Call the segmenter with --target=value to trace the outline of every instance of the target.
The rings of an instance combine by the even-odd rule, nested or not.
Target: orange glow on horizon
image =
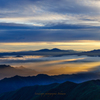
[[[72,50],[81,51],[79,50],[83,51],[87,51],[95,49],[100,49],[100,41],[88,40],[76,40],[74,41],[57,42],[21,42],[7,43],[0,43],[1,49],[0,47],[0,52],[9,52],[18,51],[22,51],[37,50],[47,48],[47,49],[58,48],[64,50]]]

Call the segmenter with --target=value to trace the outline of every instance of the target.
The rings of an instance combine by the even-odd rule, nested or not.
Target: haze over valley
[[[4,53],[0,53],[0,55],[2,55],[0,59],[0,75],[0,79],[2,79],[6,77],[12,77],[16,75],[23,76],[35,76],[39,74],[46,74],[50,76],[66,74],[64,75],[70,75],[70,76],[74,74],[81,74],[81,73],[85,75],[89,74],[93,74],[93,79],[97,79],[99,76],[100,59],[99,54],[99,50],[96,50],[84,52],[83,51],[81,52],[70,50],[62,50],[55,48],[51,50],[47,49],[44,49],[36,51],[27,51]],[[91,51],[93,55],[91,57]],[[8,65],[10,66],[5,66]],[[89,81],[89,78],[88,79]]]

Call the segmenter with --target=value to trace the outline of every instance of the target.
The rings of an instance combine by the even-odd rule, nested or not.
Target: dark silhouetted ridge
[[[39,86],[40,85],[30,86],[24,87],[15,91],[10,92],[6,93],[0,95],[0,100],[100,100],[100,84],[99,86],[100,80],[92,80],[90,81],[89,81],[78,84],[71,82],[68,81],[60,84],[54,83],[55,84],[45,85],[41,85]]]
[[[1,80],[0,81],[0,93],[9,92],[9,91],[13,91],[22,87],[28,86],[41,85],[47,85],[53,83],[57,82],[56,81],[56,79],[53,79],[55,78],[49,76],[45,74],[40,74],[36,76],[26,77],[24,77],[16,75],[16,76],[9,78],[5,78]]]
[[[60,51],[64,51],[57,48],[53,48],[53,49],[50,50],[53,51],[57,51],[55,52]]]
[[[0,68],[4,68],[11,67],[10,65],[0,65]]]
[[[51,50],[47,49],[42,49],[40,50],[35,51],[37,52],[49,52]]]

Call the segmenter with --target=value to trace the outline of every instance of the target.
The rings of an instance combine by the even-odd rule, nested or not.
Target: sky
[[[96,49],[100,49],[100,0],[0,0],[0,52],[10,52],[21,51],[36,50],[48,48],[48,49],[57,48],[65,50],[71,50],[86,51]],[[99,57],[95,58],[83,57],[76,58],[78,57],[72,58],[64,58],[64,59],[57,57],[59,58],[47,58],[41,57],[35,59],[33,56],[28,58],[26,57],[20,57],[10,58],[8,57],[4,58],[0,58],[0,64],[8,64],[14,67],[5,68],[0,71],[0,75],[4,75],[1,78],[8,76],[19,75],[30,75],[37,74],[39,73],[37,69],[44,71],[41,73],[45,73],[50,75],[59,74],[71,74],[81,72],[99,72],[100,62],[100,61]],[[39,60],[35,62],[36,59]],[[27,68],[30,67],[30,69]],[[46,70],[43,69],[48,69]]]
[[[98,0],[0,0],[0,52],[16,51],[29,50],[35,50],[40,49],[47,48],[51,49],[57,47],[55,48],[65,49],[84,50],[100,49],[100,1]]]

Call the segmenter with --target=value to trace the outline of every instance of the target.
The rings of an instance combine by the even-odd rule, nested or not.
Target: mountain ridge
[[[68,74],[62,75],[58,75],[50,76],[46,74],[39,74],[36,76],[30,76],[24,77],[26,76],[21,76],[17,75],[9,78],[5,78],[1,80],[0,81],[0,93],[9,92],[9,91],[13,91],[22,87],[28,86],[41,85],[46,85],[54,83],[62,83],[68,81],[77,83],[81,83],[85,81],[96,79],[98,79],[98,85],[99,83],[100,85],[99,80],[100,79],[98,75],[98,78],[96,74],[94,77],[93,77],[90,72],[90,74],[82,73],[84,74],[80,73],[82,74],[78,74],[66,75]]]
[[[52,100],[50,99],[55,100],[100,100],[100,85],[96,84],[99,82],[100,84],[100,80],[90,80],[92,81],[88,81],[81,83],[77,84],[72,82],[67,81],[63,83],[59,84],[55,83],[48,85],[40,85],[30,86],[24,87],[14,91],[5,93],[4,94],[0,94],[0,100]]]
[[[57,56],[70,55],[75,55],[82,56],[80,55],[94,56],[100,56],[100,49],[88,51],[82,51],[68,50],[63,50],[56,48],[52,48],[54,49],[43,49],[32,51],[33,50],[26,51],[12,52],[0,52],[0,57],[6,56],[7,54],[7,56],[16,55],[16,57],[22,57],[24,55],[38,55],[47,56],[45,55],[50,56]]]

